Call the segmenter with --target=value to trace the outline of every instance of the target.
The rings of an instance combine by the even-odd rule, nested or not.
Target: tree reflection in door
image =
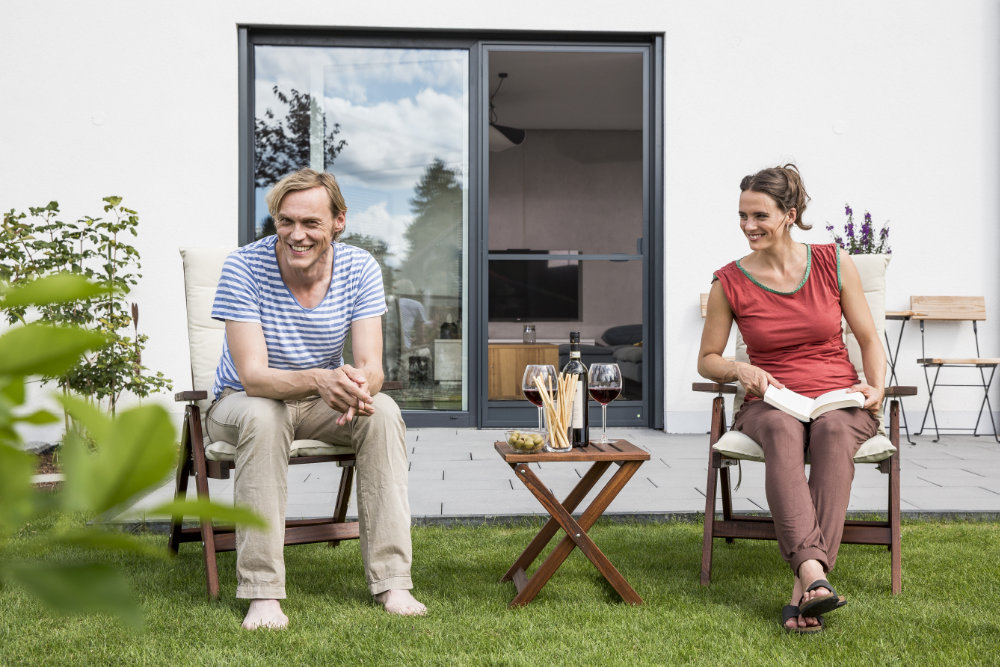
[[[255,238],[275,232],[263,200],[266,193],[283,175],[306,165],[335,173],[349,207],[347,228],[340,241],[369,250],[382,268],[388,311],[383,319],[385,377],[402,383],[403,389],[391,393],[404,409],[467,410],[464,288],[468,201],[465,182],[468,162],[468,55],[465,50],[258,46],[255,50],[255,112],[254,134]],[[349,341],[344,360],[350,364]]]

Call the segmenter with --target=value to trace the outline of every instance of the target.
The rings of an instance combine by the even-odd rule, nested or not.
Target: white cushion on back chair
[[[851,255],[852,259],[859,272],[866,299],[874,320],[878,337],[881,341],[884,336],[885,294],[886,285],[885,273],[892,255]],[[755,441],[741,432],[729,430],[713,445],[713,449],[731,458],[764,462],[763,450]],[[875,463],[889,458],[896,450],[884,433],[884,429],[880,418],[879,433],[864,443],[854,457],[855,463]],[[844,321],[845,341],[851,361],[863,382],[864,376],[860,348],[853,333]],[[738,329],[734,354],[737,361],[749,362],[745,343]],[[737,385],[737,394],[734,400],[733,415],[737,412],[742,404],[744,396],[742,385]]]
[[[225,323],[211,318],[211,311],[219,278],[226,259],[231,250],[214,248],[179,248],[183,263],[190,357],[193,389],[207,391],[211,397],[217,367],[221,355],[225,333]],[[315,440],[297,440],[292,443],[291,457],[304,456],[347,454],[352,451],[349,447],[332,445]],[[219,440],[206,445],[206,458],[210,460],[234,460],[235,445]],[[203,416],[211,403],[209,399],[199,402]],[[207,430],[203,428],[204,438],[208,440]]]

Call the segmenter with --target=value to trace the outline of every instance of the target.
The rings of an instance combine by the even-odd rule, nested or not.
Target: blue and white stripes
[[[225,263],[215,297],[212,312],[213,319],[260,323],[263,329],[270,367],[287,370],[301,370],[313,368],[336,368],[343,364],[342,353],[345,339],[353,321],[382,315],[386,308],[380,268],[372,256],[365,250],[341,243],[334,243],[333,277],[327,295],[316,308],[306,309],[299,304],[282,281],[275,254],[276,236],[269,236],[232,252]],[[226,340],[212,390],[217,397],[226,386],[243,390]]]

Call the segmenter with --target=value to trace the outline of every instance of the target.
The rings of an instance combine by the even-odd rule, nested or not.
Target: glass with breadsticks
[[[552,377],[544,378],[539,377],[534,380],[542,402],[548,434],[548,438],[545,445],[546,451],[555,452],[570,452],[572,448],[568,436],[568,427],[572,414],[573,399],[577,390],[577,376],[559,373],[553,384]]]

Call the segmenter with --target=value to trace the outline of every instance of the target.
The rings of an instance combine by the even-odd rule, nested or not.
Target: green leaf
[[[109,531],[92,528],[81,528],[48,536],[45,541],[50,544],[83,548],[101,551],[120,551],[158,558],[165,558],[167,553],[161,546],[157,547],[149,545],[126,533]]]
[[[0,309],[7,308],[56,304],[88,299],[110,292],[107,288],[90,282],[82,276],[69,273],[58,273],[40,278],[29,283],[12,287],[0,300]]]
[[[194,517],[207,520],[213,520],[223,523],[238,524],[250,527],[266,529],[268,523],[263,518],[249,510],[244,508],[218,504],[211,501],[200,499],[176,500],[158,506],[146,512],[146,516],[163,516]]]
[[[59,394],[54,396],[62,405],[67,414],[71,416],[75,422],[83,426],[93,439],[98,442],[106,442],[110,437],[112,429],[112,420],[101,410],[90,402],[71,395]]]
[[[59,327],[37,323],[33,323],[10,330],[0,337],[0,375],[12,375],[27,376],[34,375],[57,376],[69,369],[76,363],[84,352],[101,346],[109,340],[104,334],[73,327]]]
[[[130,585],[125,577],[115,569],[107,565],[98,563],[63,564],[33,563],[11,565],[10,570],[14,581],[31,594],[53,609],[67,614],[85,614],[105,612],[114,615],[131,627],[138,628],[142,623],[141,612]]]
[[[56,423],[62,421],[59,417],[46,410],[41,409],[27,415],[14,417],[12,421],[40,425]]]
[[[0,377],[0,396],[8,400],[13,405],[20,405],[24,403],[26,394],[24,378],[19,376],[8,377]]]
[[[10,535],[21,526],[24,520],[31,515],[33,508],[31,479],[36,467],[35,457],[16,448],[0,443],[0,536]]]
[[[172,471],[176,461],[175,430],[167,411],[159,405],[134,407],[118,414],[109,431],[102,434],[89,432],[96,442],[96,451],[90,454],[79,436],[68,434],[64,448],[65,491],[68,508],[100,513],[122,504],[143,492],[156,488]],[[78,417],[74,409],[67,409],[73,417]]]

